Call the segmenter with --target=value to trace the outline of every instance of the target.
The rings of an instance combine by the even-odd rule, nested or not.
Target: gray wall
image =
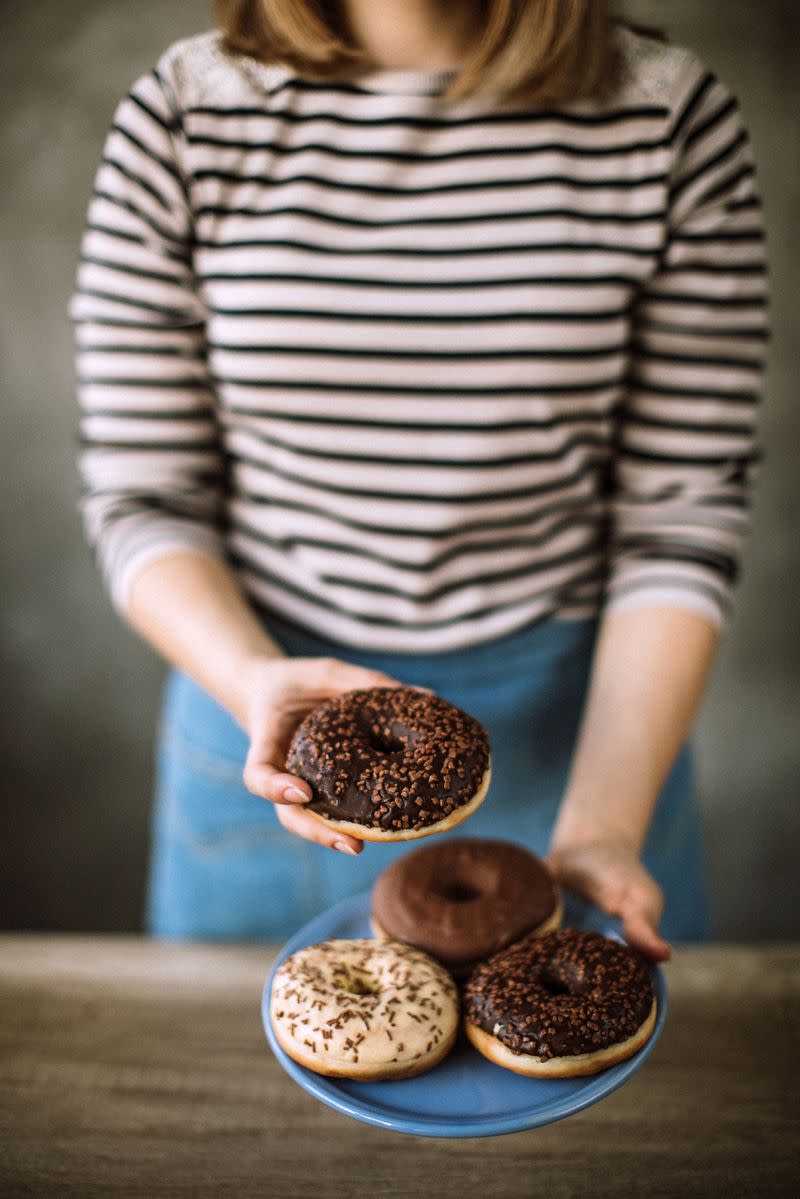
[[[201,0],[35,0],[6,5],[0,74],[3,90],[0,297],[2,312],[0,479],[3,532],[0,633],[0,780],[0,928],[128,930],[139,926],[148,819],[151,747],[161,674],[159,663],[113,617],[83,544],[75,512],[74,441],[75,431],[70,332],[65,316],[85,206],[103,138],[116,102],[136,75],[149,68],[170,41],[206,26],[208,5]],[[692,43],[740,95],[756,147],[770,231],[775,331],[763,428],[766,459],[736,618],[722,651],[699,723],[697,738],[719,928],[726,937],[787,936],[800,934],[800,872],[796,867],[800,777],[797,601],[800,579],[796,531],[800,525],[794,456],[800,440],[800,406],[795,401],[798,365],[793,322],[798,228],[797,120],[800,104],[795,56],[800,24],[794,0],[675,0],[670,4],[638,0],[628,10],[653,24],[668,20],[674,40]]]

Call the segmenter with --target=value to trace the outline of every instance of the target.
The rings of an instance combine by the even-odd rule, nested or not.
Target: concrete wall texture
[[[3,91],[0,302],[2,306],[2,433],[0,440],[3,540],[0,616],[0,928],[124,930],[140,927],[151,774],[151,748],[163,668],[111,612],[83,542],[75,509],[75,412],[68,305],[87,197],[107,126],[117,100],[173,39],[207,27],[206,0],[35,0],[27,4],[6,4],[0,78]],[[800,438],[797,338],[793,328],[800,190],[796,155],[800,78],[795,58],[800,32],[800,11],[793,1],[635,0],[627,11],[646,23],[667,23],[673,40],[693,45],[739,95],[753,136],[763,189],[771,247],[774,335],[762,427],[765,461],[735,620],[721,651],[695,735],[719,932],[726,937],[779,937],[800,935],[800,875],[796,862],[800,816],[800,723],[798,719],[800,561],[796,532],[800,524],[795,457]]]

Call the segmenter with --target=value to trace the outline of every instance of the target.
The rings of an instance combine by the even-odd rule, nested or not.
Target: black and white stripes
[[[746,523],[756,407],[766,333],[763,240],[751,157],[734,100],[690,55],[624,33],[627,77],[612,102],[576,105],[558,114],[493,109],[478,101],[443,103],[441,76],[379,71],[349,85],[314,85],[283,69],[225,57],[212,34],[176,45],[120,106],[106,148],[90,210],[73,312],[78,330],[86,522],[117,603],[124,608],[131,581],[147,562],[186,547],[230,558],[252,600],[344,643],[413,652],[443,650],[498,636],[538,618],[590,615],[603,603],[692,606],[718,622],[727,608]]]

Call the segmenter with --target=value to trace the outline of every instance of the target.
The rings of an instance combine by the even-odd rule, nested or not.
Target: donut
[[[371,895],[371,925],[376,936],[408,942],[436,957],[456,978],[468,974],[477,963],[527,934],[540,935],[559,926],[562,910],[559,891],[540,859],[522,847],[502,840],[460,838],[414,849],[390,865],[378,876]]]
[[[639,954],[625,945],[594,932],[563,928],[539,938],[529,936],[476,967],[464,990],[465,1031],[472,1045],[488,1059],[519,1074],[547,1077],[572,1077],[594,1074],[633,1055],[650,1037],[655,1023],[656,1002],[648,965]]]
[[[437,695],[408,687],[354,690],[324,702],[312,710],[294,732],[285,768],[310,784],[313,795],[305,808],[331,828],[367,841],[405,841],[446,831],[469,817],[485,798],[490,778],[490,758],[487,734],[478,721]]]
[[[278,1042],[292,1059],[318,1074],[362,1080],[383,1080],[413,1077],[430,1069],[445,1057],[454,1044],[459,1024],[458,996],[454,982],[437,961],[413,947],[394,942],[383,943],[367,939],[325,941],[303,949],[286,958],[274,975],[270,998],[270,1023]]]

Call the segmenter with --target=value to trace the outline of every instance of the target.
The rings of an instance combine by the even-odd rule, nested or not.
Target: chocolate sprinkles
[[[375,1064],[418,1060],[421,1055],[415,1051],[428,1044],[428,1055],[448,1036],[454,1035],[458,1020],[458,998],[455,984],[445,970],[427,955],[407,945],[358,939],[325,941],[298,951],[285,960],[275,974],[271,995],[271,1018],[298,1047],[309,1050],[312,1055],[327,1054],[329,1063],[341,1063],[343,1073],[362,1062]],[[294,997],[305,1017],[289,1008]]]
[[[537,937],[529,937],[498,953],[472,971],[463,995],[466,1018],[516,1053],[535,1056],[542,1060],[597,1052],[631,1038],[648,1017],[655,995],[645,959],[627,946],[593,932],[565,929]]]
[[[396,832],[438,824],[476,796],[489,766],[488,734],[477,720],[438,696],[407,687],[352,691],[317,706],[295,731],[285,768],[310,784],[314,796],[307,807],[327,817]]]

